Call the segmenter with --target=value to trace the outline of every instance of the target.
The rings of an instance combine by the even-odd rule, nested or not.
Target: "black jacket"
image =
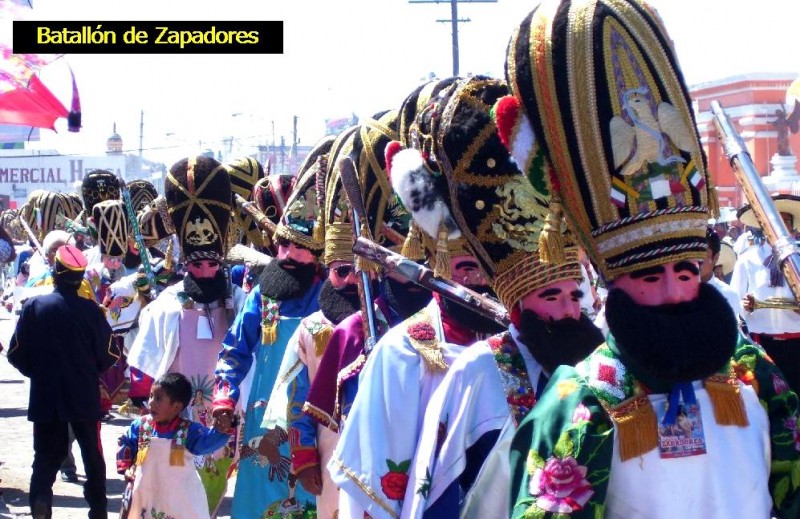
[[[8,361],[31,380],[28,419],[33,422],[98,420],[102,417],[98,377],[116,362],[119,355],[111,341],[111,329],[100,307],[95,302],[82,298],[74,291],[57,287],[53,293],[30,298],[24,305],[8,352]]]

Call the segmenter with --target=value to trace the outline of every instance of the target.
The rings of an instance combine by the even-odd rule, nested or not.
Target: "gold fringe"
[[[185,455],[185,448],[182,446],[178,446],[176,445],[171,447],[170,451],[170,455],[169,462],[170,466],[184,466]]]
[[[414,344],[417,351],[422,358],[427,370],[432,374],[446,373],[448,368],[447,364],[445,362],[441,349],[438,345],[428,346],[417,342]]]
[[[261,234],[263,247],[268,248],[272,246],[272,244],[269,233],[265,231],[262,231]]]
[[[135,463],[137,466],[141,466],[144,462],[146,458],[148,449],[146,447],[145,448],[138,450]]]
[[[355,262],[356,270],[369,273],[379,273],[380,269],[377,264],[361,256],[356,255]],[[371,237],[367,224],[363,223],[361,226],[360,235],[366,237]]]
[[[263,324],[262,322],[262,332],[261,341],[262,345],[270,345],[275,343],[277,339],[277,323],[269,323]]]
[[[409,228],[409,232],[403,245],[400,253],[407,258],[416,261],[424,259],[425,255],[423,251],[419,233],[419,229],[416,224],[412,222]]]
[[[705,380],[705,387],[713,406],[715,418],[719,425],[734,425],[743,427],[749,425],[749,421],[747,416],[745,406],[740,391],[740,387],[736,379],[719,375],[715,375]]]
[[[610,411],[610,416],[617,426],[616,433],[618,437],[620,457],[622,461],[640,456],[658,447],[658,436],[657,417],[647,396],[642,394],[622,403]]]
[[[318,358],[322,356],[333,332],[333,327],[326,325],[315,333],[313,335],[313,340],[315,351],[315,353]]]
[[[562,264],[566,261],[565,252],[565,245],[561,230],[561,206],[559,202],[555,201],[551,201],[548,214],[546,218],[544,227],[539,237],[539,253],[541,262],[546,263]]]
[[[448,239],[449,233],[443,222],[439,229],[438,238],[436,248],[436,256],[434,270],[434,274],[438,277],[449,280],[451,276],[450,254],[448,246]]]

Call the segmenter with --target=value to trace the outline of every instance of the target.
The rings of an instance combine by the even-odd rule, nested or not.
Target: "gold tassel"
[[[315,351],[316,357],[321,357],[324,352],[327,345],[333,332],[333,327],[326,325],[315,333],[312,335]]]
[[[616,433],[619,439],[619,447],[620,457],[622,461],[640,456],[658,447],[658,434],[657,417],[647,396],[643,394],[626,401],[611,410],[610,414],[617,427]]]
[[[164,265],[164,269],[168,271],[172,271],[174,266],[174,240],[170,237],[168,242],[167,247],[165,254]]]
[[[325,240],[325,231],[324,220],[322,215],[320,215],[313,230],[312,237],[313,241],[318,244],[324,244]]]
[[[720,214],[719,200],[717,191],[714,187],[711,180],[709,175],[708,182],[708,188],[707,192],[708,200],[708,206],[711,218],[719,218]]]
[[[270,345],[275,343],[277,339],[277,323],[262,323],[262,332],[261,341],[262,345]]]
[[[449,233],[443,222],[439,229],[438,238],[436,248],[436,254],[434,270],[434,274],[438,277],[449,280],[451,279],[451,274],[450,255],[448,245],[448,239]]]
[[[137,453],[135,465],[140,466],[144,463],[147,455],[147,447],[140,449]]]
[[[376,274],[380,272],[379,267],[377,264],[361,256],[356,255],[356,265],[355,263],[356,270],[369,273],[376,273]],[[369,237],[372,236],[366,223],[362,223],[360,231],[360,235],[364,237]]]
[[[548,214],[546,218],[544,227],[539,237],[539,250],[540,262],[547,263],[561,264],[565,262],[565,246],[563,236],[561,230],[561,207],[559,202],[555,201],[551,201]]]
[[[178,446],[176,445],[171,447],[170,451],[169,466],[184,466],[185,454],[185,450],[183,446]]]
[[[268,232],[262,230],[261,234],[263,247],[268,248],[272,247],[272,243]]]
[[[409,228],[409,232],[403,244],[401,251],[402,255],[414,261],[421,260],[425,258],[419,233],[420,232],[416,224],[412,222]]]
[[[719,425],[725,425],[748,426],[749,422],[738,382],[735,378],[730,378],[723,375],[714,375],[705,380],[705,387],[713,406],[715,418]]]

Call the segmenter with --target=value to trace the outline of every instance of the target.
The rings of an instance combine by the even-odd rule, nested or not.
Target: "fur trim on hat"
[[[414,220],[420,228],[433,238],[437,238],[440,226],[444,224],[449,232],[448,239],[452,240],[460,237],[461,233],[446,204],[442,195],[437,188],[430,170],[425,166],[423,158],[419,151],[415,149],[406,149],[395,153],[391,158],[392,185],[406,209],[410,211]]]

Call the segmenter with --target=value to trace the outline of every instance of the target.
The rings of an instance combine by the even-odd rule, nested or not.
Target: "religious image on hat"
[[[226,237],[231,214],[231,184],[228,172],[223,165],[213,158],[202,156],[193,156],[179,161],[170,168],[165,184],[165,197],[169,213],[181,244],[182,252],[186,262],[206,259],[220,261],[224,260],[226,249]]]
[[[154,246],[161,240],[176,232],[172,218],[169,214],[166,199],[163,195],[159,195],[146,206],[137,213],[137,219],[142,236],[146,246],[150,247]]]
[[[607,280],[641,269],[678,260],[701,260],[706,251],[705,230],[710,213],[717,213],[717,201],[699,139],[688,92],[670,40],[657,13],[643,2],[632,0],[626,2],[577,0],[571,2],[545,1],[533,10],[513,32],[507,51],[506,76],[518,104],[512,133],[521,141],[516,145],[532,150],[539,146],[554,168],[551,183],[557,191],[570,227]],[[536,153],[520,166],[529,175],[528,167],[536,162]]]
[[[127,243],[132,234],[132,230],[123,201],[119,200],[107,200],[95,204],[92,213],[92,217],[96,229],[101,255],[115,257],[124,257],[128,250]]]
[[[158,195],[158,193],[154,185],[149,181],[142,179],[137,179],[127,183],[127,184],[134,212],[137,214],[150,204]]]
[[[548,219],[552,219],[550,190],[545,182],[530,183],[520,170],[505,145],[494,118],[495,103],[510,93],[504,81],[479,76],[460,80],[446,95],[430,106],[431,134],[418,134],[418,143],[431,143],[428,157],[434,158],[446,183],[452,216],[502,303],[510,309],[528,293],[556,281],[582,278],[576,246],[564,246],[563,227],[558,218],[552,226]],[[547,170],[547,163],[540,163],[536,178],[543,179]],[[550,234],[547,240],[539,241],[542,234]],[[418,131],[422,131],[427,124],[420,124]],[[392,177],[397,174],[393,164]]]
[[[324,201],[319,199],[318,192],[324,189],[324,185],[327,168],[327,158],[334,141],[334,136],[328,136],[317,142],[299,168],[295,187],[286,203],[286,207],[275,232],[275,239],[285,239],[307,249],[316,254],[322,253],[324,246],[324,229],[322,215],[322,208]]]
[[[792,221],[792,226],[797,229],[800,224],[800,197],[788,194],[776,194],[771,195],[774,205],[779,213],[791,215]],[[737,211],[737,217],[741,223],[748,227],[761,228],[761,224],[759,223],[753,210],[751,204],[747,204]],[[787,229],[791,233],[794,229]]]
[[[119,180],[115,174],[107,170],[93,170],[84,176],[81,189],[84,207],[87,215],[91,215],[93,210],[94,205],[102,201],[120,199],[121,193]]]

